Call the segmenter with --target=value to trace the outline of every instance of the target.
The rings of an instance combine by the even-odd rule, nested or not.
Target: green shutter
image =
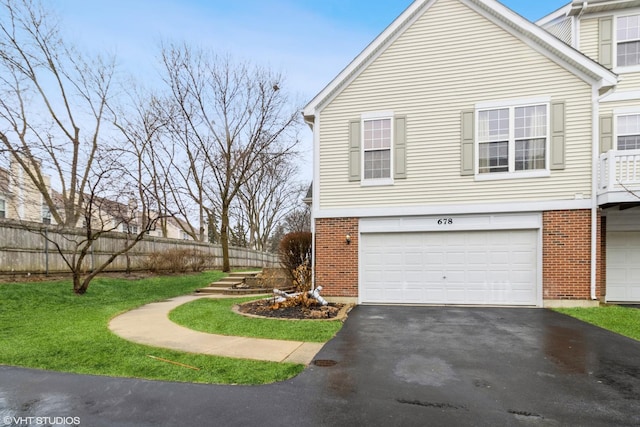
[[[565,166],[565,106],[564,102],[553,102],[551,105],[551,112],[550,116],[551,120],[550,160],[550,170],[563,170]]]
[[[407,175],[406,166],[406,116],[395,116],[394,121],[394,179],[406,179]]]
[[[361,120],[354,120],[349,122],[349,181],[361,181],[361,174],[360,170],[361,166],[361,152],[360,148],[361,140]]]
[[[474,135],[475,131],[474,126],[474,122],[475,110],[466,110],[461,112],[461,175],[466,176],[475,174],[475,167],[474,154],[475,150],[474,145]]]
[[[599,45],[598,56],[598,62],[605,67],[610,69],[613,68],[613,18],[610,16],[599,18],[599,30],[598,41]]]
[[[613,115],[604,115],[600,117],[600,152],[604,153],[612,149],[613,149]]]

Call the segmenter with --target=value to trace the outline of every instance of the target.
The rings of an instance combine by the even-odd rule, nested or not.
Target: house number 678
[[[451,218],[441,218],[437,220],[437,224],[440,225],[449,225],[453,224],[453,219]]]

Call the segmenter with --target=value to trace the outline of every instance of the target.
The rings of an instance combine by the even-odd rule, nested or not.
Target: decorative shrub
[[[305,262],[304,264],[298,266],[293,272],[294,279],[293,282],[297,292],[305,293],[311,290],[311,286],[312,270],[309,263]]]
[[[291,276],[297,283],[299,276],[295,271],[301,266],[307,266],[310,271],[312,240],[312,233],[308,232],[295,232],[284,235],[279,245],[279,258],[282,266]]]
[[[152,252],[145,263],[145,268],[152,272],[160,272],[183,273],[188,271],[199,272],[203,271],[207,266],[211,258],[209,255],[194,249],[173,249],[161,252]]]

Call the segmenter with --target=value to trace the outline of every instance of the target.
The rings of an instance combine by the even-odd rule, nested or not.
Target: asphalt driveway
[[[71,425],[67,421],[79,421],[81,426],[188,426],[377,425],[447,425],[509,426],[550,425],[610,426],[640,425],[640,343],[544,309],[358,306],[352,311],[343,329],[316,357],[322,366],[311,366],[299,376],[287,382],[262,386],[211,386],[75,375],[0,366],[0,425],[40,425],[34,417],[58,417],[58,425]]]

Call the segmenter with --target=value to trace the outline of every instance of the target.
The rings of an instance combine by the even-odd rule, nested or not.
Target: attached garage
[[[606,278],[607,276],[606,300],[612,302],[640,302],[640,231],[613,231],[607,233]]]
[[[538,229],[442,230],[395,232],[379,232],[381,228],[361,223],[360,250],[360,303],[495,305],[516,305],[535,306],[541,303],[539,288],[539,272]],[[474,222],[453,218],[450,225],[462,224],[459,228],[472,227]],[[481,221],[485,226],[495,224],[496,218],[491,221]]]

